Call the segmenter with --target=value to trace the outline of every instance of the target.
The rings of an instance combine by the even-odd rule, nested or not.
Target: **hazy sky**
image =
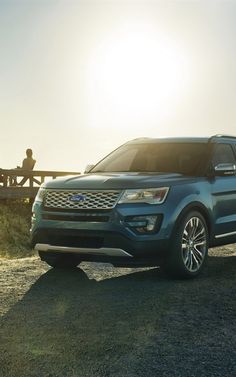
[[[16,0],[0,0],[0,109],[1,141],[0,168],[13,168],[21,164],[26,148],[31,147],[37,160],[36,169],[81,171],[87,163],[95,162],[120,144],[130,139],[142,136],[158,136],[187,135],[205,136],[217,133],[236,134],[236,1],[147,1],[124,1]]]

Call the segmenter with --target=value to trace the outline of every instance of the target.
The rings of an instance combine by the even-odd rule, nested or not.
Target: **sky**
[[[236,1],[198,0],[185,1],[113,0],[108,1],[73,0],[0,0],[0,116],[1,138],[0,168],[14,168],[22,163],[26,148],[32,148],[37,161],[35,170],[83,171],[86,165],[95,163],[114,149],[129,140],[140,137],[191,136],[206,136],[216,134],[236,134]]]

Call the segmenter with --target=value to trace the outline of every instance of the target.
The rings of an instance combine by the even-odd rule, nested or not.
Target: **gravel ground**
[[[78,268],[71,271],[57,271],[49,268],[36,257],[10,260],[0,259],[0,291],[1,297],[0,314],[0,377],[150,377],[156,376],[185,377],[232,377],[236,375],[236,302],[235,298],[236,258],[235,245],[211,250],[208,265],[201,277],[190,281],[170,280],[164,276],[159,268],[150,269],[116,269],[108,265],[91,263],[84,263]]]

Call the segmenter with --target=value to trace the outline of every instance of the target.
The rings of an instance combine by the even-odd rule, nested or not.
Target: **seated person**
[[[22,169],[25,170],[33,170],[34,166],[35,166],[36,160],[35,161],[32,157],[33,153],[32,149],[27,149],[26,151],[26,155],[27,157],[23,160],[22,165]]]
[[[27,149],[26,151],[26,155],[27,157],[23,160],[22,165],[23,166],[19,169],[26,170],[33,170],[34,166],[35,166],[36,160],[33,159],[33,153],[32,149]],[[31,177],[29,176],[25,176],[17,185],[23,186],[26,181]],[[41,184],[37,179],[33,178],[33,182],[34,182],[40,185]]]

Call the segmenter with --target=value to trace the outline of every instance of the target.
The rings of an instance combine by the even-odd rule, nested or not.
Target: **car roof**
[[[236,143],[236,136],[226,135],[217,134],[209,137],[172,137],[154,138],[150,138],[146,137],[134,139],[128,142],[127,144],[131,144],[154,143],[211,143],[228,142],[232,142]]]

